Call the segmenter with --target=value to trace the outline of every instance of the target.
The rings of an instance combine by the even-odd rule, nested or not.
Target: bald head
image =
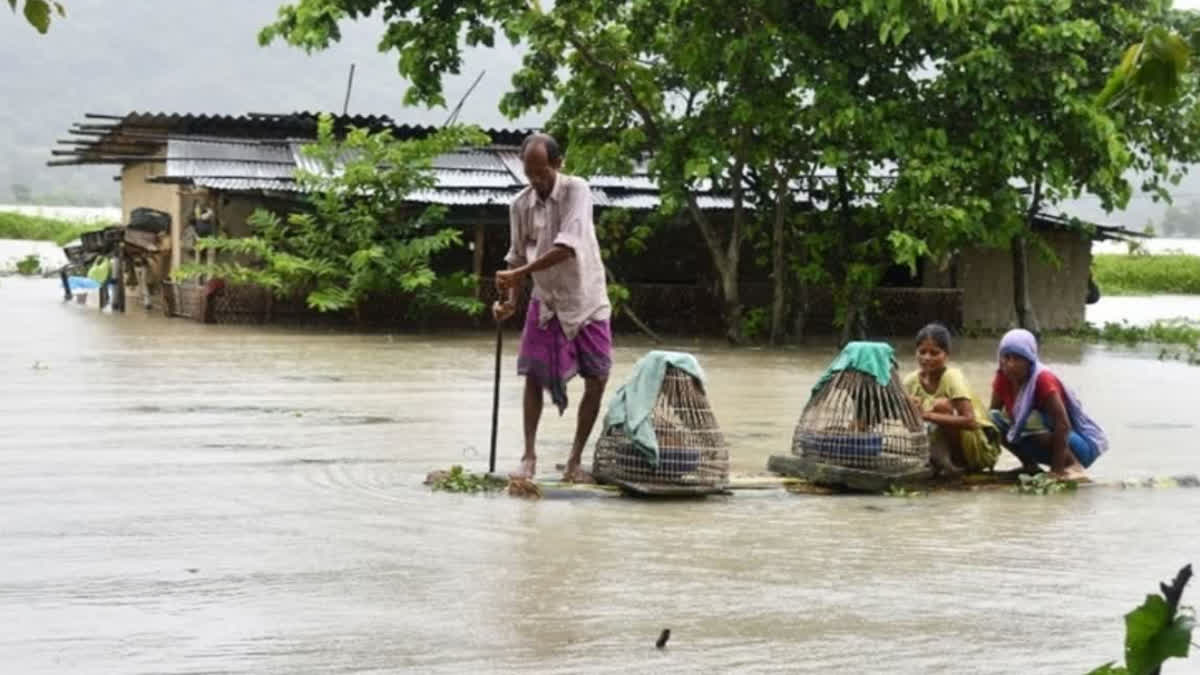
[[[523,164],[524,172],[529,183],[542,199],[546,199],[553,190],[558,172],[562,165],[562,155],[559,145],[551,136],[539,133],[528,135],[522,144],[520,154]]]
[[[541,147],[545,152],[548,161],[555,162],[561,162],[562,156],[561,150],[557,141],[550,135],[544,133],[536,132],[528,135],[523,141],[520,151],[520,157],[524,160],[526,153],[535,148]]]

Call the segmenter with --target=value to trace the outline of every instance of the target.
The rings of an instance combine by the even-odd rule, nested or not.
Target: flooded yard
[[[0,282],[0,370],[6,390],[0,425],[0,654],[13,673],[612,672],[1083,673],[1122,654],[1123,615],[1186,562],[1200,563],[1200,490],[1094,488],[1070,495],[958,494],[912,499],[795,496],[771,492],[679,504],[610,499],[537,502],[431,493],[420,483],[426,472],[455,463],[486,469],[493,358],[492,335],[386,336],[205,325],[133,311],[121,317],[61,301],[57,279],[2,278]],[[1195,407],[1200,369],[1126,350],[1061,342],[1047,346],[1044,358],[1075,389],[1110,436],[1112,449],[1091,471],[1097,480],[1200,472]],[[695,353],[708,373],[711,402],[732,446],[735,472],[761,472],[769,455],[786,452],[807,392],[834,354],[829,346],[784,350],[733,349],[707,342],[669,345]],[[520,383],[515,376],[516,331],[507,334],[501,407],[500,466],[511,467],[520,455]],[[548,405],[542,432],[543,471],[565,458],[573,428],[573,409],[560,419]],[[963,343],[955,357],[981,395],[991,380],[994,341]],[[618,335],[611,393],[650,343]],[[894,342],[906,370],[913,367],[908,342]],[[653,640],[669,626],[669,648],[656,651]]]

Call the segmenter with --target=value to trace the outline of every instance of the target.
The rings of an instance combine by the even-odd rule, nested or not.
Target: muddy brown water
[[[0,659],[12,673],[625,672],[1081,673],[1122,655],[1123,615],[1186,561],[1200,563],[1200,489],[1101,489],[1043,498],[997,493],[903,499],[763,494],[676,504],[610,499],[537,502],[431,493],[420,484],[425,472],[457,462],[486,467],[493,355],[491,335],[419,336],[357,335],[201,325],[132,311],[122,318],[59,300],[56,280],[0,279],[0,371],[5,391],[0,427]],[[1195,408],[1200,368],[1156,360],[1154,353],[1056,344],[1045,355],[1110,433],[1113,448],[1092,471],[1100,480],[1200,471]],[[713,343],[683,343],[706,367],[714,409],[733,446],[735,470],[761,471],[769,454],[787,451],[795,418],[833,350],[731,350]],[[512,374],[516,334],[508,334],[502,396],[501,465],[512,466],[520,452],[519,382]],[[548,413],[542,441],[544,469],[565,457],[574,419]],[[981,392],[992,369],[992,342],[962,344],[957,359]],[[619,336],[614,381],[622,380],[648,343]],[[667,650],[652,646],[664,626],[673,630]],[[906,342],[897,342],[906,367],[912,366]],[[1200,671],[1195,659],[1170,672]]]

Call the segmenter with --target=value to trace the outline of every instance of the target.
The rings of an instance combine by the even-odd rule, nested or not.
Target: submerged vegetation
[[[9,212],[0,212],[0,239],[21,239],[56,242],[59,246],[79,237],[83,233],[103,228],[102,224],[69,221]]]
[[[1033,475],[1021,475],[1015,489],[1017,493],[1028,495],[1045,495],[1056,494],[1077,489],[1077,483],[1073,481],[1067,481],[1056,479],[1045,473]]]
[[[29,276],[37,275],[42,271],[41,260],[36,254],[31,253],[16,262],[16,270],[18,274]]]
[[[460,493],[499,492],[507,487],[508,481],[503,479],[467,471],[460,465],[454,465],[447,471],[441,471],[435,472],[428,477],[426,481],[434,491],[439,491]]]
[[[1103,293],[1114,295],[1149,294],[1200,294],[1200,256],[1181,254],[1134,255],[1102,254],[1094,257],[1092,267],[1095,281]]]
[[[1073,333],[1076,336],[1084,339],[1132,345],[1147,343],[1180,346],[1195,350],[1200,348],[1200,323],[1190,319],[1181,318],[1170,320],[1161,320],[1145,325],[1135,325],[1126,321],[1118,322],[1107,322],[1102,325],[1086,324]]]

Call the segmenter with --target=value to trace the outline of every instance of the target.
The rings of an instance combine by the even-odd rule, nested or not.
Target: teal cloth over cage
[[[703,372],[697,360],[688,353],[655,350],[648,353],[637,362],[628,380],[616,392],[604,420],[604,428],[619,427],[631,441],[635,449],[644,455],[651,467],[659,467],[659,446],[652,415],[668,365],[672,366],[694,377],[702,383],[704,379]]]
[[[871,376],[883,387],[889,386],[892,371],[895,366],[894,350],[888,343],[856,341],[848,343],[813,387],[811,393],[815,395],[836,373],[849,369],[856,370]]]

